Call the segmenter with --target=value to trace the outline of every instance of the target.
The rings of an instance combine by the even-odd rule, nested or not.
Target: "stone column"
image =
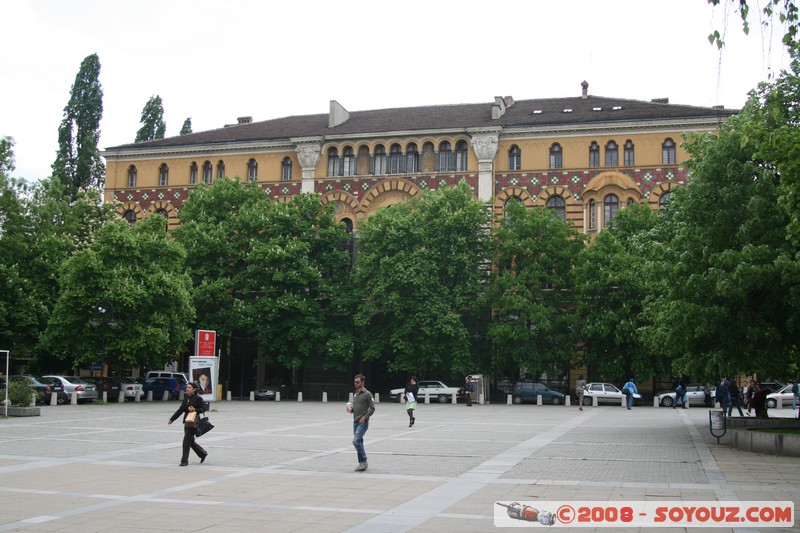
[[[297,144],[295,149],[302,169],[302,177],[301,192],[306,193],[313,193],[315,189],[316,167],[320,159],[321,153],[322,137],[313,137],[315,138],[290,139]]]
[[[497,153],[498,147],[500,128],[495,128],[488,130],[470,131],[472,147],[478,159],[478,198],[482,201],[491,201],[494,196],[493,162]]]

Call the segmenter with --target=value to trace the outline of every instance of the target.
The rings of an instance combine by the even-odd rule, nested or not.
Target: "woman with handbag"
[[[179,467],[187,466],[190,447],[200,458],[200,462],[203,463],[208,454],[195,440],[195,431],[197,419],[200,413],[204,413],[204,402],[201,396],[197,395],[198,385],[194,382],[186,384],[186,395],[181,405],[169,420],[168,425],[171,425],[183,412],[184,432],[181,461]]]

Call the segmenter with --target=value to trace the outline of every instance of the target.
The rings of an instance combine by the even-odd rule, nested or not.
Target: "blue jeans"
[[[798,404],[798,400],[800,397],[796,394],[794,395],[793,396],[792,408],[793,410],[797,409]]]
[[[628,409],[630,410],[632,407],[634,398],[632,393],[626,397],[627,410]]]
[[[739,404],[738,397],[730,397],[728,404],[728,411],[727,416],[730,417],[734,406],[737,408],[740,417],[744,416],[743,412]]]
[[[363,442],[364,435],[368,429],[369,424],[368,420],[362,423],[357,421],[353,423],[353,428],[354,434],[352,442],[357,452],[358,460],[359,463],[363,463],[367,462],[367,457]]]

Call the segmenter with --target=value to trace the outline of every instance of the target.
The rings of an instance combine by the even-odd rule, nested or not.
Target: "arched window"
[[[606,146],[605,151],[605,166],[618,166],[618,145],[613,141],[609,141]]]
[[[673,140],[669,138],[667,138],[662,145],[662,164],[667,165],[674,165],[676,162],[676,155],[675,144]]]
[[[217,173],[216,175],[217,179],[223,179],[225,176],[225,165],[223,160],[219,160],[217,164]]]
[[[562,149],[559,143],[554,143],[550,148],[550,155],[549,153],[550,161],[550,169],[558,169],[563,167],[563,158]]]
[[[388,170],[388,162],[386,152],[384,147],[381,143],[375,146],[373,154],[373,174],[378,175],[383,175],[387,174]]]
[[[248,181],[257,181],[258,175],[258,165],[257,161],[253,158],[248,161],[247,170],[247,177]]]
[[[516,145],[512,145],[509,151],[508,170],[512,171],[516,171],[520,170],[521,166],[521,152],[520,148]]]
[[[338,155],[338,151],[336,147],[331,147],[328,151],[328,176],[337,176],[341,175],[341,160]]]
[[[627,140],[624,146],[624,166],[635,166],[634,151],[634,145],[631,140]]]
[[[669,203],[671,193],[669,192],[665,192],[660,196],[659,201],[659,207],[663,207]]]
[[[507,222],[510,216],[510,212],[509,206],[513,204],[521,204],[522,200],[518,197],[512,196],[505,201],[504,206],[504,217]]]
[[[286,157],[282,160],[281,167],[281,179],[285,181],[290,181],[292,178],[292,167],[293,163],[291,157]]]
[[[169,182],[169,169],[167,163],[162,163],[159,168],[159,186],[168,186]]]
[[[464,172],[468,170],[468,145],[466,141],[462,140],[456,143],[455,160],[455,170],[457,171]]]
[[[632,206],[635,202],[636,201],[632,198],[628,198],[628,199],[626,203],[626,207],[628,207]]]
[[[124,212],[122,216],[124,220],[125,220],[130,223],[128,224],[133,224],[137,221],[137,217],[135,212],[134,211],[129,209]]]
[[[589,152],[589,167],[600,167],[600,155],[599,146],[597,142],[593,141],[590,145]]]
[[[436,171],[441,172],[446,172],[452,170],[453,155],[451,145],[448,141],[442,141],[439,146],[439,150],[437,156],[437,164]]]
[[[389,170],[391,174],[399,174],[403,173],[403,155],[401,146],[396,143],[391,145],[390,149],[389,164]]]
[[[339,221],[344,225],[344,228],[349,237],[345,242],[345,250],[350,258],[350,267],[354,266],[356,257],[355,254],[355,239],[353,233],[354,226],[353,221],[349,218],[343,218]]]
[[[356,175],[356,159],[354,151],[352,147],[348,146],[343,149],[342,166],[342,176],[352,176]]]
[[[136,187],[137,179],[137,170],[135,165],[131,165],[128,169],[128,188],[132,188]]]
[[[166,209],[164,209],[162,208],[155,211],[156,214],[160,215],[166,219],[170,218]]]
[[[589,205],[589,229],[594,231],[597,227],[596,212],[596,204],[595,200],[590,200]]]
[[[546,203],[546,207],[552,211],[554,216],[559,219],[563,222],[566,222],[566,209],[565,200],[561,196],[555,195],[548,198]]]
[[[203,184],[212,184],[212,165],[209,161],[205,161],[203,165]]]
[[[190,174],[189,181],[190,185],[194,185],[197,183],[198,173],[198,166],[196,162],[192,162],[190,166]]]
[[[406,146],[406,155],[405,159],[406,163],[405,170],[406,173],[415,173],[419,172],[419,154],[417,146],[415,143],[411,143]]]
[[[604,227],[608,227],[612,219],[615,215],[618,210],[619,206],[619,201],[618,197],[614,194],[610,194],[605,197],[604,202],[604,219],[603,223]]]

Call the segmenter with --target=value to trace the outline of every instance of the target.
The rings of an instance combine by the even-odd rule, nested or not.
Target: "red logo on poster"
[[[196,349],[195,351],[197,356],[214,357],[215,353],[216,332],[207,330],[197,330],[196,335]]]

